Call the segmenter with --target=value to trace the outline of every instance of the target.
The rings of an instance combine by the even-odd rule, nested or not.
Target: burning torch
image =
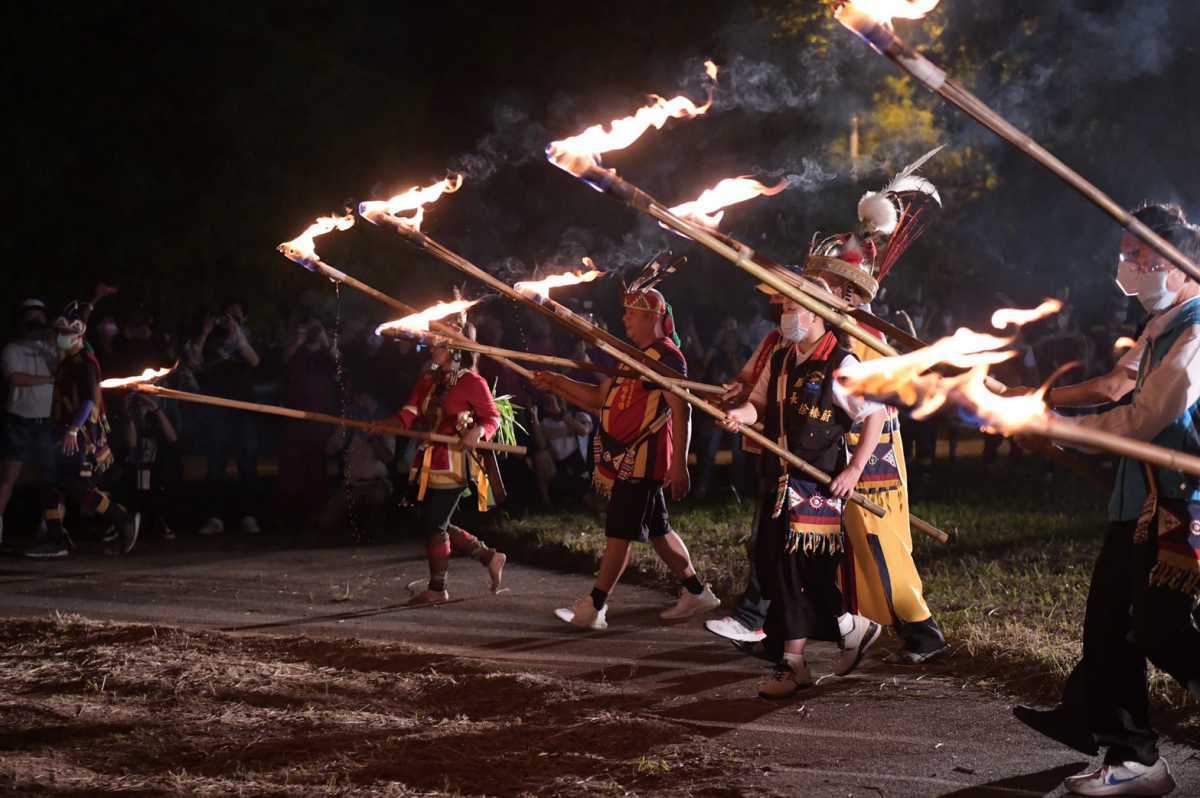
[[[557,312],[537,302],[425,234],[420,228],[424,213],[418,213],[408,217],[398,216],[391,212],[386,202],[360,202],[358,215],[373,224],[389,227],[412,245],[432,255],[445,263],[482,282],[515,302],[531,307],[552,322],[583,338],[594,346],[599,346],[602,341],[608,348],[620,350],[628,358],[634,359],[663,376],[680,380],[682,376],[667,366],[651,359],[638,349],[574,314]]]
[[[1029,435],[1103,451],[1200,476],[1200,458],[1149,443],[1085,427],[1047,412],[1044,398],[1048,385],[1033,393],[1020,396],[1000,396],[988,387],[987,368],[1013,358],[1012,338],[974,332],[963,327],[953,334],[922,349],[899,356],[859,362],[839,371],[836,377],[850,393],[912,408],[913,419],[922,419],[946,406],[955,406],[983,430],[1008,435]],[[1062,304],[1052,299],[1033,311],[1001,310],[993,314],[992,323],[997,329],[1025,324],[1056,312]],[[954,376],[946,376],[932,370],[942,365],[965,370]]]
[[[1124,227],[1193,279],[1200,283],[1200,267],[1178,249],[1153,231],[1105,193],[1046,150],[1027,134],[1023,133],[929,60],[914,50],[897,35],[891,25],[892,17],[919,19],[935,7],[940,0],[844,0],[835,12],[835,18],[877,51],[929,89],[958,108],[1060,178]]]
[[[335,230],[346,230],[353,226],[354,217],[348,214],[340,217],[320,217],[296,239],[279,244],[276,249],[287,258],[314,273],[320,274],[337,283],[344,284],[365,294],[402,313],[410,315],[417,313],[416,309],[325,263],[317,254],[315,244],[316,237]],[[452,327],[435,321],[438,334],[458,344],[474,343]],[[492,355],[494,360],[528,380],[533,376],[531,371],[510,360]],[[446,191],[457,190],[457,185],[447,181],[442,181],[443,185],[437,196]],[[410,194],[421,190],[415,188]],[[394,198],[388,202],[398,201]],[[428,194],[434,193],[426,189]]]

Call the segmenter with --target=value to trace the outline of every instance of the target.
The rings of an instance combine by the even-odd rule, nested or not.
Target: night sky
[[[673,123],[605,162],[669,202],[690,199],[710,182],[738,173],[793,181],[794,189],[731,211],[723,228],[783,261],[799,261],[813,232],[848,229],[856,198],[924,151],[913,141],[883,147],[854,175],[842,153],[851,114],[870,114],[894,69],[839,27],[824,27],[825,49],[782,24],[816,3],[691,2],[601,5],[437,3],[104,3],[81,6],[27,3],[8,9],[9,85],[14,102],[6,125],[16,211],[5,241],[5,307],[31,292],[57,303],[84,292],[102,276],[122,285],[121,310],[141,303],[162,317],[182,319],[231,294],[276,317],[330,302],[331,288],[276,255],[274,245],[297,234],[316,216],[439,178],[451,167],[467,169],[465,188],[428,212],[425,229],[484,266],[516,279],[538,266],[573,266],[584,253],[611,269],[629,269],[663,243],[692,255],[690,280],[665,288],[684,315],[710,312],[754,297],[751,279],[580,185],[540,158],[546,141],[635,110],[647,92],[704,99],[700,62],[710,56],[724,68],[714,110],[705,120]],[[1200,215],[1193,159],[1200,133],[1196,90],[1198,17],[1190,0],[1011,0],[944,0],[930,28],[900,21],[901,34],[963,72],[959,77],[1125,205],[1148,198],[1176,200]],[[931,167],[948,207],[894,277],[893,294],[953,302],[1001,291],[1029,303],[1067,283],[1082,309],[1100,307],[1109,296],[1118,228],[1060,184],[957,113],[918,91],[913,100],[930,109],[951,150],[967,148],[987,162],[995,179],[982,191],[977,179]],[[354,230],[318,242],[325,259],[415,304],[445,296],[458,275],[361,222]],[[377,313],[365,300],[345,298],[351,309]]]

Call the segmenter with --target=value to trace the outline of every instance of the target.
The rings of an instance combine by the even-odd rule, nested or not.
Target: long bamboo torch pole
[[[248,402],[176,390],[149,383],[135,383],[105,388],[116,390],[132,390],[176,400],[223,407],[301,420],[349,427],[449,445],[453,448],[463,448],[461,439],[457,437],[408,429],[387,420],[375,421],[366,421],[341,417],[312,411],[305,411],[279,406]],[[480,441],[475,448],[516,455],[526,455],[526,447]]]
[[[494,347],[470,341],[454,343],[455,347],[478,352],[485,355],[580,371],[584,371],[611,376],[618,376],[621,372],[617,369],[599,364],[562,357]],[[725,392],[725,387],[684,379],[671,379],[674,384],[700,394],[720,395]],[[424,338],[437,338],[438,334],[426,335],[420,332],[411,332],[399,329],[394,332],[399,335],[414,335]]]
[[[852,318],[810,295],[779,275],[777,271],[759,262],[753,249],[684,219],[671,212],[668,207],[612,171],[593,164],[585,167],[578,176],[593,187],[654,218],[665,226],[722,256],[784,296],[819,316],[828,324],[855,338],[886,357],[898,354],[897,350],[860,325]]]
[[[280,244],[276,249],[290,260],[315,273],[320,274],[335,282],[349,286],[406,315],[417,313],[416,309],[333,267],[318,258],[307,256],[294,250],[286,244]],[[464,346],[474,342],[447,325],[440,322],[433,322],[431,326],[437,330],[438,334]],[[526,379],[532,379],[532,371],[507,358],[492,356],[498,363]]]
[[[1196,476],[1200,476],[1200,458],[1147,442],[1081,426],[1066,420],[1048,415],[1018,429],[1018,434],[1031,434],[1063,442],[1102,450],[1164,468],[1181,471]]]
[[[635,359],[663,376],[679,379],[683,376],[663,364],[648,359],[644,353],[613,335],[576,316],[573,321],[569,321],[548,311],[517,290],[402,220],[385,213],[374,212],[364,216],[371,223],[390,227],[406,241],[416,247],[433,255],[445,263],[480,281],[517,303],[526,305],[539,312],[551,321],[565,328],[594,345],[598,345],[602,341],[610,347],[621,350],[627,357]]]
[[[881,23],[856,6],[852,1],[844,2],[835,12],[835,18],[865,41],[874,49],[923,85],[967,114],[1054,174],[1181,270],[1200,283],[1200,267],[1177,248],[1157,234],[1109,196],[1038,144],[1033,138],[1019,130],[933,63],[910,47],[887,25]]]

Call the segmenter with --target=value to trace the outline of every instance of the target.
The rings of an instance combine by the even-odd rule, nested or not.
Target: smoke
[[[492,129],[478,141],[472,151],[461,155],[451,161],[450,170],[464,174],[467,180],[476,184],[489,181],[500,169],[519,166],[541,156],[549,136],[545,127],[532,119],[526,111],[506,103],[500,103],[495,106],[492,113]]]

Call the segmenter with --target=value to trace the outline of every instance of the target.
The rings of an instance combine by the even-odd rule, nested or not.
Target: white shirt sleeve
[[[13,374],[22,372],[22,366],[19,349],[16,343],[10,343],[3,348],[0,358],[2,361],[3,374],[5,378],[11,378]]]
[[[1122,354],[1118,360],[1116,366],[1131,372],[1136,375],[1140,367],[1141,360],[1146,347],[1146,336],[1144,332],[1137,340],[1135,344]]]
[[[770,378],[770,373],[771,369],[769,367],[762,370],[752,390],[748,399],[749,403],[754,406],[760,418],[765,410],[767,397],[767,390]]]
[[[1105,431],[1145,441],[1151,440],[1200,399],[1200,327],[1193,327],[1179,337],[1165,357],[1149,374],[1131,404],[1118,407],[1098,415],[1076,417],[1071,420],[1083,427]]]
[[[849,415],[854,422],[858,422],[876,412],[885,408],[883,404],[850,394],[843,387],[836,379],[832,386],[832,393],[835,403]],[[839,369],[858,363],[858,358],[853,355],[847,355],[839,365]]]

